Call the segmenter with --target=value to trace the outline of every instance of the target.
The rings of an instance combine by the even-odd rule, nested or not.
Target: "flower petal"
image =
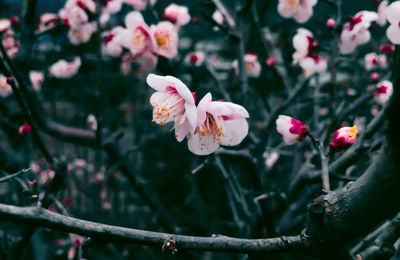
[[[247,136],[249,127],[246,119],[242,118],[243,119],[228,120],[224,121],[225,129],[226,129],[225,136],[221,138],[221,144],[224,145],[231,146],[240,144],[245,137]]]
[[[219,143],[214,139],[212,135],[200,135],[197,131],[195,134],[191,135],[188,136],[188,147],[191,152],[197,155],[206,155],[210,154],[214,152],[218,149],[219,145]]]

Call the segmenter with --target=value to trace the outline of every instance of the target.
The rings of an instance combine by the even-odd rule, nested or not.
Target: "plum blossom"
[[[42,32],[53,29],[54,28],[57,26],[60,19],[58,15],[54,13],[43,13],[40,17],[40,18],[39,24],[37,30],[38,32]]]
[[[89,129],[93,131],[96,131],[98,126],[97,120],[95,116],[93,114],[89,114],[87,117],[87,129]]]
[[[65,79],[70,78],[76,75],[81,65],[81,60],[79,57],[75,57],[73,61],[71,62],[67,62],[66,60],[62,59],[53,64],[49,69],[49,75],[56,78],[61,78]]]
[[[44,74],[42,72],[34,70],[33,70],[29,72],[29,78],[32,86],[36,91],[40,91],[42,83],[44,82]]]
[[[9,19],[1,18],[0,19],[0,32],[3,32],[9,29],[11,25],[11,23]]]
[[[185,62],[189,65],[195,66],[198,67],[202,65],[205,59],[206,54],[202,51],[198,51],[194,52],[187,54],[185,58]]]
[[[218,24],[222,25],[224,22],[224,17],[222,13],[218,10],[216,10],[212,15],[212,19]]]
[[[167,21],[163,21],[155,25],[150,26],[150,33],[153,46],[154,50],[158,55],[163,56],[167,58],[172,58],[177,55],[178,45],[178,34],[175,27],[171,22]]]
[[[318,45],[314,38],[313,34],[308,30],[303,28],[299,28],[296,34],[293,39],[293,45],[295,49],[295,53],[293,55],[293,63],[295,64],[299,63],[300,67],[302,68],[304,72],[306,77],[308,77],[316,73],[321,73],[327,70],[327,60],[319,56],[318,49]]]
[[[230,102],[216,101],[212,101],[212,97],[210,93],[207,93],[198,104],[197,109],[198,118],[197,121],[197,126],[194,133],[188,133],[188,147],[191,152],[197,155],[207,155],[216,151],[220,145],[231,146],[240,144],[247,135],[248,133],[248,124],[246,120],[249,116],[247,110],[241,106]]]
[[[384,54],[378,55],[375,53],[369,53],[365,55],[364,59],[365,63],[365,67],[367,70],[371,70],[379,68],[386,68],[387,66],[387,58]]]
[[[68,37],[70,41],[73,45],[80,45],[88,42],[90,39],[93,33],[96,31],[97,27],[96,23],[92,22],[94,23],[87,23],[79,27],[74,28],[70,28],[68,33]]]
[[[379,103],[383,105],[387,103],[391,96],[393,92],[393,86],[392,82],[388,81],[389,80],[385,80],[380,82],[376,85],[376,88],[374,94],[375,100]]]
[[[276,62],[274,58],[272,57],[268,57],[266,61],[266,64],[269,66],[274,66]]]
[[[191,17],[186,6],[180,6],[175,4],[171,4],[165,8],[164,11],[163,18],[170,21],[171,22],[177,26],[180,27],[187,24],[190,21]]]
[[[377,12],[378,16],[378,18],[376,22],[381,26],[384,26],[386,23],[386,9],[388,5],[388,1],[386,0],[384,0],[379,4]]]
[[[313,7],[317,4],[317,0],[279,0],[278,9],[279,14],[285,18],[291,18],[295,19],[298,23],[303,23],[309,20],[313,13]]]
[[[273,167],[279,158],[279,153],[275,151],[271,152],[265,152],[264,155],[265,161],[265,165],[269,168]]]
[[[198,118],[195,103],[195,97],[189,89],[183,82],[176,78],[171,76],[160,76],[153,74],[148,74],[146,81],[148,85],[157,91],[151,96],[150,101],[153,107],[153,121],[161,125],[170,122],[174,122],[175,136],[179,142],[183,140],[187,134],[192,133],[195,131]]]
[[[246,73],[248,77],[258,78],[260,76],[261,72],[261,65],[258,60],[258,56],[254,53],[252,52],[250,52],[245,54],[244,58]],[[232,63],[232,66],[234,69],[237,76],[239,73],[239,68],[238,61],[236,60]]]
[[[120,11],[122,7],[123,1],[124,0],[104,0],[106,1],[102,1],[103,6],[101,12],[100,18],[99,20],[102,25],[106,24],[109,20],[111,15],[116,13]]]
[[[370,33],[368,29],[373,21],[377,21],[378,17],[377,13],[369,11],[360,11],[355,16],[349,17],[350,21],[344,25],[342,32],[340,36],[340,51],[342,54],[346,54],[350,53],[359,45],[365,44],[369,41],[371,37]]]
[[[59,17],[65,21],[71,28],[76,28],[88,23],[90,19],[89,15],[94,15],[96,11],[96,2],[93,0],[68,0],[65,4],[63,8],[58,12]]]
[[[309,130],[309,127],[303,124],[302,122],[295,119],[291,117],[283,115],[279,115],[278,119],[276,120],[277,130],[283,137],[284,142],[288,145],[290,145],[303,140]]]
[[[0,96],[3,96],[1,97],[5,98],[11,94],[12,90],[11,86],[8,84],[6,76],[0,75]]]
[[[109,56],[116,57],[120,56],[123,50],[123,48],[121,42],[121,34],[123,33],[124,29],[124,28],[118,26],[109,31],[102,33],[102,53]]]
[[[356,125],[355,125],[351,127],[343,127],[339,129],[334,133],[332,141],[330,143],[330,147],[331,151],[335,151],[338,152],[342,151],[355,143],[357,134],[358,134],[358,130]]]
[[[30,132],[31,132],[32,128],[29,124],[25,124],[21,126],[20,126],[18,130],[18,132],[21,136],[26,134]]]
[[[125,3],[131,6],[135,9],[140,11],[145,9],[148,3],[149,1],[151,5],[154,5],[156,1],[157,0],[149,0],[151,1],[145,0],[124,0]]]
[[[19,48],[20,44],[19,43],[14,37],[14,33],[10,28],[8,31],[7,29],[3,36],[2,43],[6,51],[8,56],[12,59],[17,55]]]
[[[332,18],[329,18],[326,23],[327,26],[331,28],[332,28],[336,25],[336,21]]]
[[[125,18],[125,23],[126,29],[120,32],[120,39],[122,46],[130,50],[131,54],[135,56],[143,53],[146,51],[152,51],[152,43],[148,26],[145,22],[141,13],[137,11],[133,11],[128,14]]]
[[[399,27],[400,21],[400,1],[396,1],[392,3],[386,8],[386,15],[388,22],[389,20],[390,25],[387,29],[386,34],[389,40],[394,44],[400,44],[400,25]]]

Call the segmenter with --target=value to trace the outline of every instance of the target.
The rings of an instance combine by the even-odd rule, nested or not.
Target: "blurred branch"
[[[102,224],[61,215],[42,208],[34,207],[20,207],[3,204],[0,204],[0,217],[6,220],[44,227],[90,237],[102,241],[128,243],[161,247],[168,242],[172,244],[179,250],[223,251],[228,252],[263,252],[286,251],[304,251],[308,248],[307,238],[302,235],[272,238],[266,239],[242,239],[223,236],[209,237],[201,237],[180,235],[140,230]]]
[[[0,179],[0,183],[6,182],[11,180],[27,172],[31,171],[31,170],[29,167],[28,169],[24,169],[15,173],[6,175],[5,177],[1,177]],[[4,173],[3,170],[2,172]]]

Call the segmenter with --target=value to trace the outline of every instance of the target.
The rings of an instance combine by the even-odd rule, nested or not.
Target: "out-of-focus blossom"
[[[14,24],[20,24],[20,22],[21,22],[19,17],[17,16],[11,16],[10,19],[11,23]]]
[[[156,64],[157,66],[158,59],[157,55],[149,51],[143,53],[139,55],[133,56],[129,53],[127,53],[122,56],[122,60],[120,68],[121,68],[121,72],[125,75],[130,74],[128,73],[140,74],[151,71],[155,68]]]
[[[97,130],[97,126],[98,126],[96,117],[92,114],[89,114],[87,117],[87,128],[93,131],[96,131]]]
[[[190,22],[191,17],[186,6],[180,6],[175,4],[171,4],[165,8],[164,11],[163,18],[173,23],[179,27],[185,25]]]
[[[123,50],[123,48],[121,42],[121,34],[123,33],[124,29],[121,27],[116,27],[111,30],[112,31],[104,32],[102,35],[102,53],[109,56],[116,57],[120,56]]]
[[[45,13],[41,15],[40,18],[39,24],[37,30],[38,32],[42,32],[55,28],[58,24],[60,20],[59,16],[57,14],[53,13]]]
[[[386,9],[388,5],[388,1],[386,0],[384,0],[379,4],[377,12],[378,16],[378,18],[376,22],[381,26],[384,26],[386,23]]]
[[[355,16],[349,17],[350,21],[344,25],[342,32],[340,36],[340,52],[343,54],[347,54],[352,52],[359,45],[365,44],[369,41],[371,37],[370,33],[368,29],[373,21],[377,21],[378,17],[377,13],[368,11],[360,11]]]
[[[317,0],[279,0],[278,9],[279,14],[282,16],[286,18],[291,18],[295,19],[298,23],[303,23],[309,20],[313,13],[313,7],[317,4]]]
[[[382,105],[387,103],[393,92],[393,86],[392,82],[388,81],[389,80],[385,80],[380,82],[376,85],[376,88],[374,94],[375,100]]]
[[[212,15],[212,19],[218,24],[222,25],[224,22],[224,18],[222,13],[218,10],[216,10]]]
[[[382,45],[379,47],[379,51],[385,53],[387,55],[389,55],[394,52],[395,48],[395,46],[393,45]]]
[[[272,57],[268,57],[266,61],[266,64],[269,66],[274,66],[275,64],[275,59]]]
[[[354,144],[356,140],[356,137],[358,133],[357,126],[355,125],[351,127],[343,127],[339,129],[334,133],[332,141],[330,143],[330,147],[331,151],[335,151],[338,152],[343,150]]]
[[[151,5],[154,5],[156,2],[156,0],[124,0],[125,3],[132,6],[135,9],[140,11],[145,9],[149,1]]]
[[[90,22],[90,15],[93,16],[96,12],[96,2],[93,0],[67,0],[64,6],[58,13],[59,17],[65,21],[71,28],[75,28],[80,27],[86,23]]]
[[[25,124],[21,126],[20,126],[18,130],[18,132],[20,135],[24,135],[30,132],[31,132],[32,128],[29,124]]]
[[[65,79],[70,78],[77,74],[78,71],[81,65],[81,60],[79,57],[75,57],[73,61],[72,62],[68,62],[65,60],[60,60],[53,64],[49,69],[49,75],[56,78],[63,78]]]
[[[185,84],[177,78],[170,76],[160,76],[153,74],[148,74],[146,81],[148,85],[157,91],[151,96],[150,101],[153,107],[153,121],[161,125],[170,122],[174,122],[175,136],[179,142],[183,140],[188,133],[193,133],[196,128],[197,120],[198,118],[195,103],[195,98],[193,94]]]
[[[174,25],[170,22],[166,21],[162,21],[156,25],[152,25],[150,28],[150,33],[154,49],[154,50],[158,55],[163,56],[167,58],[172,58],[177,55],[178,45],[178,34]]]
[[[220,145],[231,146],[240,144],[247,135],[248,133],[248,124],[246,120],[249,116],[247,110],[241,106],[230,102],[216,101],[212,101],[212,97],[210,93],[207,93],[198,104],[197,109],[198,118],[197,122],[197,126],[194,133],[188,133],[188,147],[191,152],[197,155],[207,155],[216,151]]]
[[[244,59],[245,67],[246,71],[246,75],[249,77],[257,78],[260,76],[261,72],[261,65],[258,60],[258,56],[254,53],[250,52],[245,54]],[[232,67],[233,67],[237,76],[239,73],[239,65],[237,60],[236,60],[232,63]]]
[[[9,19],[1,18],[0,19],[0,32],[3,32],[10,28],[11,24],[10,20]]]
[[[299,63],[304,72],[305,76],[308,77],[316,73],[321,73],[327,70],[327,60],[319,56],[318,45],[314,38],[313,34],[308,30],[303,28],[299,28],[297,32],[293,39],[293,45],[295,49],[295,53],[293,55],[293,63],[295,64]]]
[[[331,28],[332,28],[336,25],[336,21],[332,18],[329,18],[326,23],[327,26]]]
[[[400,25],[399,27],[400,21],[400,1],[396,1],[392,3],[387,7],[386,8],[386,17],[390,24],[390,25],[387,29],[386,34],[389,40],[394,44],[400,44]]]
[[[143,18],[140,12],[136,11],[128,13],[125,19],[125,23],[126,29],[120,32],[120,39],[122,46],[130,50],[131,54],[135,56],[143,53],[147,51],[152,51],[152,43],[148,27]]]
[[[90,39],[93,33],[96,31],[97,27],[96,23],[92,22],[94,23],[87,23],[79,27],[71,28],[69,30],[68,35],[70,42],[74,45],[80,45],[88,42]]]
[[[375,81],[379,80],[379,73],[375,72],[373,72],[373,74],[372,72],[370,76],[371,80]]]
[[[39,92],[41,88],[41,86],[44,81],[44,74],[42,72],[34,70],[33,70],[29,72],[29,78],[32,86],[35,90]]]
[[[14,36],[14,33],[12,29],[8,29],[4,31],[3,32],[3,37],[2,42],[3,46],[6,51],[9,58],[13,59],[17,54],[20,46],[19,41],[16,40]]]
[[[271,152],[266,152],[264,155],[265,161],[265,165],[269,168],[273,167],[279,158],[279,153],[275,151]]]
[[[195,66],[197,67],[202,65],[205,59],[205,53],[202,51],[198,51],[191,53],[187,54],[185,58],[185,62],[189,65]]]
[[[123,3],[123,0],[107,0],[102,2],[103,4],[103,6],[101,12],[100,18],[99,20],[102,25],[106,24],[109,20],[111,15],[116,13],[120,11]]]
[[[4,98],[10,95],[12,91],[12,89],[10,85],[8,84],[6,76],[0,75],[0,96],[2,96]]]
[[[303,124],[302,122],[295,119],[291,117],[283,115],[279,115],[278,119],[276,120],[277,130],[283,137],[284,142],[288,145],[290,145],[303,140],[309,130],[309,127]]]
[[[364,58],[365,63],[365,67],[368,71],[369,70],[380,68],[386,68],[387,66],[387,59],[385,55],[378,55],[375,53],[367,53]]]

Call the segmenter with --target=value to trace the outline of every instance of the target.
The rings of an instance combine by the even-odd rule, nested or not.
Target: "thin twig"
[[[6,175],[5,177],[1,177],[0,179],[0,183],[6,182],[11,180],[19,176],[20,175],[21,175],[30,171],[31,171],[31,168],[27,168],[29,169],[23,169],[15,173]],[[3,174],[7,174],[5,172],[1,171]]]

